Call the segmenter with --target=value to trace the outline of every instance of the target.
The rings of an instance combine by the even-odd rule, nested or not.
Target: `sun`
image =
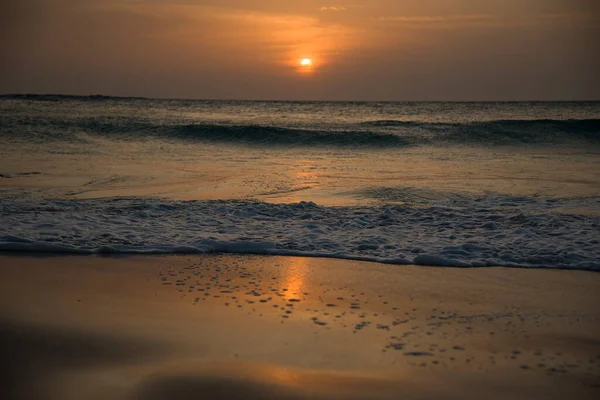
[[[309,58],[305,58],[301,60],[300,64],[303,66],[311,66],[312,64],[312,60]]]

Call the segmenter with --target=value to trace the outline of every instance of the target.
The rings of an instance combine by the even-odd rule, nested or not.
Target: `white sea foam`
[[[85,201],[56,201],[36,202],[21,200],[0,200],[0,251],[14,251],[71,253],[161,253],[191,253],[220,252],[330,257],[391,263],[466,267],[479,266],[535,267],[600,270],[600,217],[532,212],[519,208],[492,208],[480,201],[467,207],[323,207],[311,202],[288,204],[275,204],[260,202],[204,201],[176,201],[141,199],[105,199]]]

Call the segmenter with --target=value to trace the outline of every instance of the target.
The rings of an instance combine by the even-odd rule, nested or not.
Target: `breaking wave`
[[[238,125],[206,123],[175,124],[124,118],[115,119],[99,118],[90,118],[74,120],[55,120],[45,119],[21,120],[6,118],[0,124],[0,136],[14,136],[24,140],[36,141],[75,140],[79,132],[117,139],[147,139],[152,137],[175,140],[215,142],[255,146],[271,145],[277,146],[375,147],[379,148],[430,145],[495,146],[512,145],[548,145],[563,144],[600,145],[600,119],[576,120],[505,120],[459,123],[428,123],[390,120],[370,121],[334,129],[306,129],[252,124]]]
[[[100,253],[145,254],[228,252],[236,253],[327,257],[371,261],[393,264],[413,264],[460,267],[483,267],[488,266],[558,268],[600,271],[600,217],[595,216],[537,213],[516,205],[519,199],[507,209],[494,209],[489,206],[498,199],[484,199],[457,207],[437,206],[324,207],[311,202],[277,204],[249,201],[175,201],[133,198],[80,201],[0,201],[0,251],[15,251],[96,254]]]

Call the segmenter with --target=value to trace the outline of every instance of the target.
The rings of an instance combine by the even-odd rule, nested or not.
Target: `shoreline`
[[[48,250],[30,250],[27,243],[26,250],[15,248],[0,248],[0,258],[3,257],[44,258],[79,257],[127,259],[164,257],[215,257],[226,256],[237,257],[300,258],[315,259],[324,261],[331,260],[336,260],[340,262],[355,262],[400,268],[405,267],[415,268],[454,269],[462,270],[477,269],[535,270],[562,271],[578,272],[594,274],[600,272],[599,268],[576,268],[561,266],[552,266],[490,265],[466,265],[450,259],[453,263],[445,263],[446,259],[439,257],[427,255],[421,258],[417,257],[411,261],[406,259],[389,260],[366,256],[362,257],[340,257],[335,255],[304,253],[299,251],[279,252],[270,253],[258,251],[254,252],[250,250],[241,252],[235,251],[193,251],[187,252],[183,251],[173,252],[133,252],[111,250],[103,251],[92,250],[86,251],[56,251],[56,249]],[[427,262],[432,260],[440,262],[437,264]],[[249,241],[250,245],[255,244]]]
[[[12,390],[3,398],[134,399],[198,398],[199,393],[207,393],[209,398],[390,398],[505,398],[509,396],[519,398],[594,398],[600,391],[600,313],[595,306],[599,298],[600,276],[587,271],[532,269],[400,266],[335,259],[224,254],[148,256],[31,256],[0,254],[1,333],[8,348]]]
[[[533,270],[566,271],[597,274],[600,269],[587,269],[556,266],[482,265],[466,265],[417,263],[402,259],[398,261],[378,260],[372,257],[341,258],[334,255],[326,255],[296,252],[282,253],[270,253],[248,251],[240,252],[207,251],[185,252],[145,252],[95,251],[84,252],[72,251],[58,252],[50,250],[22,250],[10,249],[0,249],[0,257],[14,257],[50,259],[55,258],[81,257],[127,259],[165,257],[217,257],[221,256],[244,257],[305,258],[309,259],[346,261],[380,265],[400,268],[404,267],[419,268],[433,268],[466,270],[475,269]],[[424,260],[436,258],[428,255]]]

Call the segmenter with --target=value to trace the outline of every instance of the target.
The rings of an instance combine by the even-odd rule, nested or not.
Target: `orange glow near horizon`
[[[3,63],[0,93],[42,93],[97,94],[167,98],[341,100],[524,100],[595,99],[600,96],[594,57],[600,44],[598,29],[598,1],[535,0],[500,2],[461,0],[410,1],[390,0],[354,0],[349,2],[250,0],[203,1],[175,0],[57,0],[53,1],[22,0],[2,2],[9,8],[0,6],[0,16],[8,15],[3,51],[8,61]]]

